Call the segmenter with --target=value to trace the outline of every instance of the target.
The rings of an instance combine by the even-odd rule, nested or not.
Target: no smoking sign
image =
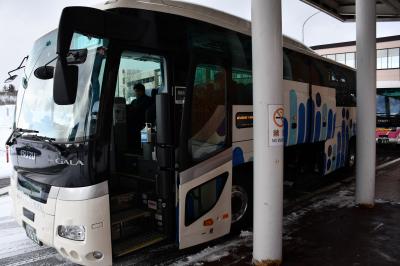
[[[269,124],[268,122],[269,140],[269,146],[279,146],[283,145],[283,137],[284,115],[284,109],[282,105],[268,105],[268,116]]]

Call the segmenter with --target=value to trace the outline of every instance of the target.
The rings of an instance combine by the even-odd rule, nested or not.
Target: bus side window
[[[336,87],[336,75],[332,68],[331,69],[330,64],[314,58],[312,58],[311,61],[311,84],[316,85],[328,87]]]
[[[310,78],[309,72],[310,73],[308,65],[309,65],[309,59],[304,55],[294,51],[285,48],[284,51],[284,59],[283,57],[284,63],[284,78],[287,79],[295,81],[304,82],[309,82]],[[285,66],[289,66],[291,68],[286,69],[285,70]],[[287,58],[285,61],[285,54]],[[285,62],[287,60],[289,61]]]
[[[336,89],[337,89],[336,99],[338,106],[356,106],[356,97],[355,99],[356,94],[355,83],[353,79],[351,73],[352,75],[351,70],[340,68],[337,66],[335,66],[335,70],[337,78],[337,85]]]
[[[231,90],[232,104],[243,105],[252,105],[252,85],[253,87],[252,78],[252,74],[251,70],[241,69],[237,68],[233,68],[232,71],[232,83]]]
[[[225,102],[226,80],[226,71],[223,67],[214,65],[198,65],[196,69],[195,76],[192,99],[191,134],[188,144],[193,160],[200,160],[221,149],[225,146],[226,136],[226,113]]]
[[[283,79],[288,80],[293,80],[292,67],[288,56],[285,49],[284,48],[283,55]]]
[[[185,202],[185,226],[188,226],[197,220],[202,216],[212,209],[218,201],[222,193],[224,187],[228,178],[228,171],[222,174],[209,181],[191,189],[186,195]]]

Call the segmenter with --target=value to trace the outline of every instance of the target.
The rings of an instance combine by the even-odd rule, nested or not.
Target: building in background
[[[395,142],[400,144],[400,35],[377,38],[377,62],[376,66],[377,70],[377,125],[376,138],[379,143]],[[311,48],[317,53],[325,57],[349,66],[355,68],[357,67],[356,52],[356,41],[346,42],[312,46]]]
[[[8,162],[6,158],[6,148],[5,143],[7,139],[11,133],[13,125],[14,120],[15,102],[16,104],[17,93],[16,86],[11,83],[4,84],[0,89],[0,171],[0,179],[7,177],[11,174],[12,165]]]

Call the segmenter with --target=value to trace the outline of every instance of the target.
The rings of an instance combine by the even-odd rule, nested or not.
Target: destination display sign
[[[236,115],[235,119],[236,123],[235,123],[237,128],[249,128],[253,127],[253,112],[238,112]]]

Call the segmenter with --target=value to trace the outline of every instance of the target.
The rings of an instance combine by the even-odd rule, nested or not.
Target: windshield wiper
[[[47,136],[31,135],[33,136],[29,136],[33,138],[32,139],[43,141],[47,141],[51,143],[56,140],[54,139],[56,138],[45,137]]]
[[[10,146],[13,145],[16,138],[23,135],[25,133],[39,133],[39,131],[35,130],[19,128],[15,128],[11,134],[10,135],[6,142],[6,145]]]

